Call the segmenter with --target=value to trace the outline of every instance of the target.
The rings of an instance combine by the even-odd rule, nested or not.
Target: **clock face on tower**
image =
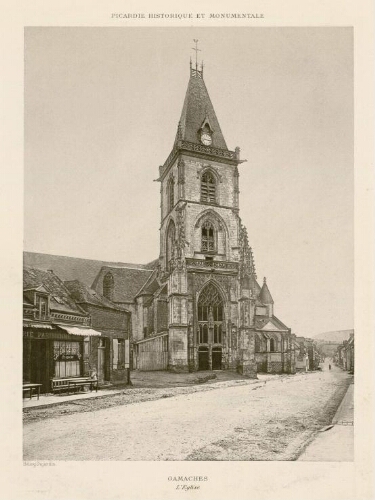
[[[207,132],[205,132],[201,134],[201,142],[205,145],[210,145],[212,143],[212,139],[211,135]]]

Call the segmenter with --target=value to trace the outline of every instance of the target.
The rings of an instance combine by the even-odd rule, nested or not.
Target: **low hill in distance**
[[[347,330],[342,330],[326,332],[321,333],[314,336],[314,340],[321,341],[341,342],[345,340],[348,340],[351,333],[355,333],[353,329],[349,329]]]

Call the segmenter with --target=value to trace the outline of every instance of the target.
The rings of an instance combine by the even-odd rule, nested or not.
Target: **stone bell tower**
[[[160,286],[166,287],[168,299],[168,347],[169,357],[168,368],[173,371],[185,371],[231,369],[252,377],[256,376],[254,324],[255,300],[252,277],[255,273],[252,255],[246,231],[239,216],[239,179],[240,149],[229,150],[227,146],[203,78],[203,65],[193,67],[190,62],[190,77],[172,151],[163,165],[159,167],[161,205],[160,249],[158,279]]]

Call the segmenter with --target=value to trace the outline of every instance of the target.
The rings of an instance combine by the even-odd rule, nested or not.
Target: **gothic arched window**
[[[223,301],[217,288],[213,284],[208,284],[201,293],[199,297],[198,304],[199,339],[199,344],[213,343],[218,344],[222,344],[222,325],[224,318]]]
[[[168,207],[171,211],[174,206],[174,179],[175,178],[171,177],[168,182],[167,194],[168,198]]]
[[[202,225],[201,232],[201,251],[204,252],[214,252],[215,250],[215,230],[213,225],[210,221],[206,220]]]
[[[215,203],[216,199],[216,181],[215,177],[212,172],[208,170],[202,175],[201,180],[201,201],[211,203]]]
[[[275,352],[276,350],[276,343],[274,339],[272,337],[270,340],[270,352]]]
[[[172,220],[171,220],[168,226],[167,232],[166,247],[166,253],[167,267],[169,270],[171,262],[171,261],[173,257],[173,254],[175,242],[175,234],[176,234],[174,221]]]
[[[103,296],[110,300],[113,300],[114,290],[114,280],[113,276],[111,272],[109,272],[104,276],[103,283]]]

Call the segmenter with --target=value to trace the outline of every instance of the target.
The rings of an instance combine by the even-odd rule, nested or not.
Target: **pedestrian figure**
[[[329,370],[331,370],[331,364],[329,364]]]

